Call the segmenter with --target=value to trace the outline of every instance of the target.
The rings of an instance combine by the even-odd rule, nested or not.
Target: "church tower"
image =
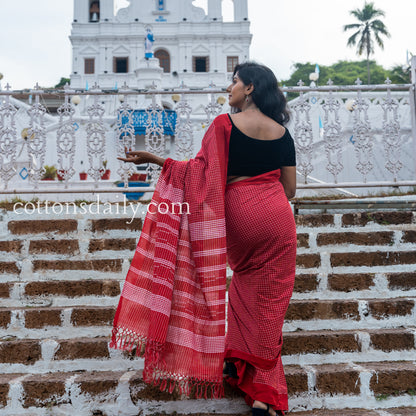
[[[114,16],[114,0],[74,0],[74,23],[94,23],[105,22],[113,20]]]
[[[71,77],[71,88],[83,88],[96,82],[104,89],[113,89],[121,86],[125,83],[132,88],[146,88],[150,79],[149,71],[157,76],[156,84],[162,88],[175,88],[183,83],[190,88],[205,88],[212,83],[218,86],[225,86],[235,65],[249,59],[249,49],[251,41],[250,24],[248,17],[247,0],[234,0],[234,21],[224,23],[222,13],[222,0],[208,0],[208,11],[193,5],[193,0],[128,0],[128,6],[120,9],[114,15],[114,0],[74,0],[74,17],[70,39],[73,51],[73,63]],[[146,60],[145,38],[147,33],[152,33],[152,47],[155,60]]]
[[[234,19],[236,22],[243,21],[247,21],[248,19],[248,0],[233,0],[234,4]]]

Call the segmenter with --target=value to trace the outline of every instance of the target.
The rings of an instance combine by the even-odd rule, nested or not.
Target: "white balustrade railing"
[[[224,90],[211,86],[204,90],[189,90],[184,87],[169,91],[133,91],[125,85],[118,91],[102,91],[97,84],[87,91],[73,91],[68,86],[62,91],[47,91],[63,98],[56,116],[49,116],[44,102],[46,93],[37,86],[31,91],[32,103],[27,105],[13,98],[16,93],[7,85],[0,93],[0,194],[87,193],[137,192],[145,188],[128,187],[128,178],[137,171],[135,166],[118,161],[116,157],[123,156],[125,148],[141,148],[164,157],[169,156],[185,161],[195,155],[206,128],[219,113],[229,111]],[[393,85],[388,79],[384,85],[364,85],[358,80],[353,86],[334,86],[331,81],[325,86],[305,86],[301,81],[297,87],[283,87],[284,93],[296,93],[297,97],[289,101],[292,119],[288,127],[295,141],[297,153],[298,188],[308,189],[323,188],[368,188],[382,186],[416,186],[415,84]],[[45,166],[53,164],[58,171],[61,181],[44,182]],[[102,179],[106,163],[124,185],[120,189],[112,181]],[[153,186],[161,169],[150,165],[146,171],[148,180]],[[84,169],[90,179],[86,182],[78,179],[78,173]]]

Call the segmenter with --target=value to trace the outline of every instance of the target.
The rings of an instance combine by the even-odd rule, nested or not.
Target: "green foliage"
[[[44,165],[44,172],[41,178],[42,180],[49,179],[55,179],[57,174],[57,170],[55,166],[52,166]]]
[[[395,84],[410,83],[411,81],[411,77],[410,66],[405,67],[398,65],[396,66],[395,66],[391,69],[389,79]]]
[[[57,89],[63,88],[68,82],[68,84],[70,83],[70,79],[69,78],[61,77],[61,78],[58,84],[55,85],[54,88]]]
[[[366,60],[360,61],[340,61],[330,66],[320,65],[320,70],[319,79],[315,84],[322,85],[326,85],[329,79],[333,81],[335,85],[353,85],[358,78],[365,79],[367,71]],[[389,71],[374,61],[370,61],[370,70],[372,75],[371,84],[383,84],[388,77],[394,83],[410,83],[410,72],[397,65]],[[307,85],[309,85],[309,74],[315,71],[315,64],[308,63],[295,63],[293,66],[294,70],[289,79],[281,81],[280,85],[292,86],[296,86],[300,79]]]

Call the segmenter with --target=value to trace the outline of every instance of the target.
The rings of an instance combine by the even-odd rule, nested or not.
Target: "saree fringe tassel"
[[[148,384],[159,387],[160,391],[172,394],[176,392],[181,396],[191,396],[197,399],[219,399],[224,397],[224,387],[223,380],[220,381],[216,380],[210,381],[193,378],[189,378],[185,375],[177,374],[173,374],[163,370],[159,365],[164,363],[160,361],[160,356],[163,346],[159,343],[149,341],[142,337],[140,337],[128,330],[120,328],[113,328],[113,337],[109,347],[131,352],[135,348],[135,355],[146,360],[148,365],[143,372],[143,381]]]

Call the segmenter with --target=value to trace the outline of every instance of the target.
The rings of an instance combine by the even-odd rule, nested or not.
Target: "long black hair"
[[[251,95],[253,101],[262,113],[273,119],[280,124],[284,125],[289,121],[290,117],[285,96],[278,86],[278,82],[273,72],[268,67],[254,62],[250,61],[239,64],[234,67],[233,78],[236,74],[246,86],[253,84],[254,89]]]

